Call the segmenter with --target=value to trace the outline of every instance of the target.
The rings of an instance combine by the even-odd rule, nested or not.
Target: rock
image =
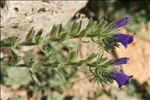
[[[37,31],[41,28],[45,29],[44,30],[44,35],[51,31],[51,27],[55,24],[60,24],[60,23],[64,24],[68,22],[80,9],[86,5],[87,1],[55,1],[43,0],[39,0],[37,1],[3,1],[1,5],[1,18],[0,16],[1,22],[1,35],[2,37],[11,36],[19,36],[20,38],[24,38],[26,34],[32,26],[34,26],[36,31]]]

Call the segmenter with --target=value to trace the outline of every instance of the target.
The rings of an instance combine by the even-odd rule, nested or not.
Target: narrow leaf
[[[39,83],[39,81],[35,74],[32,70],[29,70],[29,73],[31,78],[34,83],[35,84],[39,86],[40,86]]]
[[[97,55],[93,53],[85,60],[88,62],[92,62],[97,56]]]
[[[0,46],[3,47],[10,46],[14,46],[18,38],[14,36],[10,37],[9,37],[2,40],[0,40]]]
[[[82,21],[78,22],[80,23],[74,22],[71,28],[70,34],[74,36],[77,36],[79,31],[80,31],[81,27]]]
[[[56,26],[56,25],[53,26],[51,31],[50,34],[50,39],[54,39],[52,40],[58,39],[61,32],[61,29],[62,25],[61,24],[59,25]]]
[[[26,37],[26,42],[28,43],[32,43],[34,38],[35,32],[33,29],[35,28],[33,27],[32,27]]]
[[[60,39],[63,41],[65,41],[67,36],[67,33],[61,33],[60,35]]]
[[[86,29],[85,29],[83,30],[79,33],[80,38],[81,37],[82,37],[86,36],[86,32],[87,34]]]
[[[75,59],[78,55],[78,50],[72,50],[71,48],[71,54],[70,52],[69,60],[71,61],[75,60]]]
[[[66,81],[64,77],[60,71],[56,68],[54,68],[54,69],[63,80],[65,82]]]
[[[41,28],[40,31],[36,34],[34,39],[36,43],[39,43],[41,39],[41,37],[43,30]]]
[[[86,28],[87,30],[86,29],[87,34],[91,34],[95,29],[97,22],[95,21],[91,18],[89,21],[89,22]]]
[[[18,56],[16,52],[12,49],[11,51],[11,55],[12,55],[10,59],[10,63],[11,65],[15,65],[15,64],[19,63],[19,62],[21,58],[22,57]]]

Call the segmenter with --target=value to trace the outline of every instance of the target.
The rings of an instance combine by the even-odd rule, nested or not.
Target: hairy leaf
[[[28,33],[26,37],[26,42],[28,43],[32,43],[34,38],[35,33],[34,28],[33,26]]]
[[[54,40],[59,38],[61,31],[62,25],[61,24],[59,25],[54,25],[51,30],[50,35],[50,39]]]
[[[9,62],[10,62],[11,65],[15,65],[18,64],[21,59],[21,57],[16,54],[18,53],[14,52],[16,51],[12,49],[11,51],[11,55],[12,55]]]
[[[43,30],[41,28],[39,31],[35,36],[34,41],[37,43],[39,43],[42,37],[41,37]]]
[[[80,31],[82,22],[80,21],[81,22],[76,23],[78,22],[74,22],[71,28],[70,33],[72,36],[78,36],[78,32]]]
[[[18,37],[14,36],[10,37],[9,37],[2,40],[0,40],[0,47],[8,46],[9,47],[14,46],[16,44]]]

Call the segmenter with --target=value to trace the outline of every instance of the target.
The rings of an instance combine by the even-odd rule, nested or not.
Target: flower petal
[[[117,42],[119,42],[123,45],[124,45],[125,48],[127,48],[128,44],[131,44],[129,43],[133,42],[134,35],[120,34],[115,34],[114,36],[117,40]]]
[[[124,26],[128,24],[129,22],[129,18],[128,17],[124,17],[114,22],[114,28],[119,28]]]
[[[129,82],[129,78],[133,77],[134,76],[129,76],[125,74],[117,72],[116,72],[112,74],[112,76],[114,79],[114,81],[115,79],[117,83],[119,88],[120,88],[120,90],[123,85],[127,85]]]
[[[118,65],[123,64],[127,64],[127,63],[129,59],[130,58],[124,57],[120,58],[119,58],[112,61],[113,64]]]

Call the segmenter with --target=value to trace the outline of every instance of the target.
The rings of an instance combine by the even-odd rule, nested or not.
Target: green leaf
[[[57,74],[63,79],[64,83],[66,81],[64,77],[60,71],[56,68],[53,69],[57,72]]]
[[[29,70],[29,75],[30,73],[31,78],[34,83],[35,84],[39,86],[40,86],[40,83],[37,77],[36,78],[36,74],[31,70]]]
[[[97,24],[96,20],[95,22],[91,17],[88,24],[86,27],[87,31],[86,29],[87,34],[90,34],[94,31]]]
[[[14,65],[18,64],[21,59],[21,57],[17,55],[17,54],[13,48],[11,51],[11,55],[12,55],[10,59],[10,64],[13,65]]]
[[[17,85],[15,84],[23,85],[24,85],[24,86],[29,84],[31,81],[31,79],[29,75],[28,68],[22,67],[14,67],[16,66],[7,68],[6,69],[7,76],[3,78],[5,78],[5,84],[12,85]]]
[[[50,39],[54,40],[59,38],[61,31],[62,25],[61,24],[59,25],[56,26],[56,25],[53,26],[51,31],[50,34]]]
[[[24,57],[24,61],[27,67],[32,67],[35,61],[35,58],[33,54],[29,54]]]
[[[34,63],[36,61],[32,58],[30,58],[28,64],[29,68],[30,66],[31,68]]]
[[[50,43],[49,43],[42,45],[41,50],[42,52],[48,56],[51,54],[52,47]]]
[[[13,36],[11,37],[9,37],[4,39],[0,41],[0,47],[13,46],[15,45],[18,38],[19,37]]]
[[[76,36],[80,34],[77,33],[80,31],[82,22],[81,20],[80,22],[76,23],[78,22],[74,22],[71,28],[70,33],[72,36]]]
[[[61,33],[60,35],[60,39],[63,41],[65,41],[67,37],[67,33]]]
[[[86,60],[86,62],[90,63],[94,61],[97,56],[96,54],[92,53]]]
[[[52,95],[48,95],[48,96],[47,100],[64,100],[65,97],[62,95],[58,95],[56,96]]]
[[[109,52],[115,49],[115,47],[118,47],[119,46],[115,38],[113,37],[107,37],[100,39],[99,45],[105,50],[108,52]]]
[[[86,36],[86,32],[87,34],[86,29],[85,29],[83,30],[79,33],[80,38],[81,37],[82,37]]]
[[[107,71],[107,69],[101,69],[104,67],[100,68],[102,67],[98,67],[95,69],[93,69],[89,70],[93,72],[91,72],[93,76],[93,81],[98,83],[105,84],[103,83],[108,84],[113,82],[113,78],[112,77],[111,72]]]
[[[109,61],[107,57],[103,57],[103,52],[101,52],[101,53],[97,55],[96,54],[92,54],[88,57],[89,61],[91,59],[91,62],[90,62],[87,60],[88,63],[86,64],[89,66],[89,70],[92,74],[93,78],[93,81],[98,83],[105,84],[111,83],[113,82],[112,73],[114,70],[111,65],[110,60]],[[92,59],[96,58],[97,59],[93,60]]]
[[[26,42],[28,43],[32,43],[34,38],[35,33],[34,28],[33,26],[28,33],[26,37]]]
[[[51,30],[50,35],[50,37],[51,39],[55,37],[56,31],[56,26],[54,25]]]
[[[69,59],[70,61],[74,61],[78,55],[78,50],[75,50],[71,49],[71,54],[70,52]]]
[[[34,39],[36,43],[39,43],[41,39],[41,37],[43,30],[41,28],[37,34],[36,34]]]

